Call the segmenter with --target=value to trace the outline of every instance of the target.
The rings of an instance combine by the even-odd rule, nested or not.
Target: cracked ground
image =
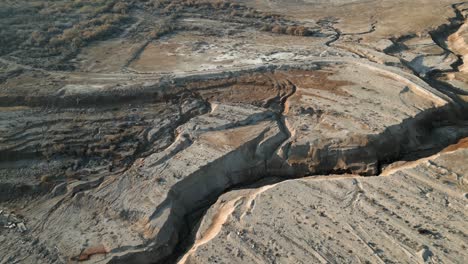
[[[272,1],[216,0],[110,0],[4,1],[0,5],[0,263],[6,263],[365,263],[467,263],[468,241],[468,71],[464,61],[468,53],[468,3],[446,0],[331,0]]]

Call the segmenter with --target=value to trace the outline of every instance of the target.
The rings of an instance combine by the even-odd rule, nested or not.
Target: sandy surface
[[[393,263],[465,263],[467,258],[467,195],[468,79],[465,68],[467,4],[447,0],[251,1],[136,1],[123,3],[108,0],[106,9],[90,10],[89,3],[1,2],[0,23],[10,30],[1,31],[0,43],[17,43],[0,49],[0,255],[0,263]],[[24,20],[36,12],[35,23]],[[16,29],[23,39],[9,33]]]

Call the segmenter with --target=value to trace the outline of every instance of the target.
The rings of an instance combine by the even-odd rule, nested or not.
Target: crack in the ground
[[[452,9],[453,9],[456,16],[450,19],[449,20],[450,24],[445,24],[434,30],[430,32],[431,37],[435,43],[445,51],[447,55],[451,54],[457,57],[457,61],[454,62],[451,66],[453,70],[446,71],[442,71],[438,70],[430,71],[423,79],[431,85],[452,98],[460,106],[464,109],[468,108],[468,104],[456,95],[468,95],[468,92],[458,88],[446,82],[441,81],[437,78],[439,74],[444,73],[455,73],[459,72],[459,66],[464,65],[463,57],[450,50],[446,43],[448,39],[448,37],[456,32],[463,26],[466,21],[466,19],[459,7],[468,2],[461,2],[452,5]]]
[[[274,118],[279,129],[284,136],[281,141],[272,148],[268,154],[264,156],[264,160],[257,162],[250,167],[244,167],[240,170],[251,175],[250,180],[245,180],[238,182],[230,182],[228,187],[223,189],[221,192],[217,190],[204,200],[203,205],[193,205],[189,208],[184,208],[183,216],[178,214],[181,212],[171,212],[173,218],[182,218],[184,223],[177,228],[177,235],[179,239],[174,242],[178,243],[171,249],[168,257],[161,260],[157,263],[169,263],[177,261],[185,252],[193,241],[193,235],[197,228],[197,224],[204,215],[204,211],[218,199],[222,194],[234,189],[243,189],[251,185],[264,177],[269,177],[271,173],[269,166],[273,157],[280,152],[280,148],[291,140],[292,134],[286,122],[285,114],[287,110],[288,99],[292,97],[296,92],[296,85],[288,79],[285,84],[292,89],[289,93],[280,98],[280,109]],[[378,168],[373,174],[363,173],[367,176],[379,176],[385,164],[389,164],[403,159],[410,160],[418,158],[422,155],[431,154],[438,151],[446,145],[425,149],[421,155],[421,149],[415,149],[415,153],[411,153],[412,149],[406,149],[406,152],[399,149],[395,152],[387,153],[377,158]],[[202,98],[197,94],[190,94],[190,96],[200,99],[206,104],[204,110],[193,115],[194,112],[190,111],[185,115],[181,105],[179,107],[179,120],[166,128],[175,131],[179,127],[188,122],[193,117],[209,113],[213,108],[210,103]],[[161,212],[161,208],[168,206],[168,202],[173,202],[177,204],[180,194],[175,191],[171,190],[170,194],[166,200],[155,210],[151,218],[156,217]],[[334,26],[335,21],[326,21],[322,26],[327,27],[335,32],[335,36],[325,44],[330,47],[344,35],[341,31]],[[312,175],[321,175],[339,174],[343,175],[353,173],[351,169],[339,169],[327,167]],[[151,142],[146,142],[143,147],[136,152],[135,158],[143,156],[151,152]],[[265,139],[264,131],[253,140],[249,144],[248,148],[256,149],[261,141]],[[438,116],[437,111],[429,113],[424,113],[421,118],[423,123]],[[293,178],[302,178],[310,175],[296,174],[286,177],[277,179],[274,183],[278,183]],[[424,124],[420,126],[428,129],[427,134],[430,134],[440,127],[432,126],[426,127]],[[356,33],[356,35],[368,34],[376,30],[373,24],[369,32]],[[130,253],[128,257],[119,261],[126,261],[135,257],[136,253]],[[390,136],[391,137],[397,137],[388,132],[384,132],[380,137]],[[161,163],[170,159],[173,155],[168,155],[164,160],[158,161]],[[172,140],[173,144],[178,136],[174,131]],[[287,153],[285,157],[279,157],[287,162]],[[363,157],[363,163],[370,162]],[[403,139],[397,139],[399,145]],[[191,91],[184,89],[182,93]],[[229,175],[223,175],[219,177],[229,177]],[[285,145],[286,153],[288,147]],[[404,126],[402,123],[397,126]],[[404,157],[409,154],[411,157]],[[441,117],[446,117],[442,113]],[[427,137],[431,139],[431,134]],[[357,178],[362,176],[355,175]]]
[[[468,92],[462,90],[446,82],[442,81],[437,78],[441,73],[455,73],[459,72],[459,66],[463,65],[464,63],[462,56],[458,55],[447,46],[447,41],[450,36],[459,30],[461,26],[465,23],[465,17],[459,7],[468,2],[462,2],[451,5],[451,7],[455,13],[455,17],[450,18],[448,24],[444,24],[429,32],[432,41],[444,51],[446,57],[450,55],[456,56],[457,60],[449,66],[453,69],[447,70],[439,70],[435,69],[430,71],[423,75],[408,62],[401,58],[399,59],[402,65],[411,70],[415,76],[418,76],[431,86],[435,88],[449,97],[455,102],[457,107],[460,107],[460,111],[464,111],[468,106],[466,102],[460,99],[458,95],[468,95]],[[396,51],[407,49],[407,47],[402,43],[417,36],[413,34],[414,35],[407,35],[392,39],[393,46],[383,51],[388,55],[393,56]]]
[[[458,67],[464,63],[462,57],[451,50],[447,45],[447,41],[450,35],[454,34],[456,32],[462,27],[465,22],[465,17],[459,7],[467,2],[461,2],[451,5],[451,6],[455,14],[455,17],[449,19],[449,24],[445,24],[440,26],[434,30],[429,33],[434,43],[444,50],[447,56],[451,54],[457,57],[457,61],[456,61],[451,65],[452,70],[447,72],[459,72]]]
[[[338,23],[338,20],[334,18],[326,18],[317,22],[320,26],[334,32],[334,34],[331,38],[331,39],[326,42],[325,44],[327,47],[331,47],[333,43],[334,43],[339,40],[342,34],[341,30],[340,30],[334,25]]]
[[[370,34],[376,31],[377,21],[372,22],[370,25],[370,29],[366,31],[361,32],[349,33],[343,32],[338,28],[334,25],[338,24],[338,20],[329,19],[326,19],[319,21],[318,24],[323,27],[334,32],[334,34],[331,38],[331,39],[326,42],[325,45],[329,47],[335,47],[333,44],[341,39],[342,36],[358,36]]]
[[[267,178],[272,176],[269,172],[269,161],[265,161],[264,167],[259,171],[255,177],[251,177],[252,181],[245,181],[232,185],[220,192],[210,198],[203,207],[199,207],[193,208],[183,216],[184,220],[184,227],[179,230],[179,241],[170,255],[157,263],[176,263],[186,253],[188,249],[192,247],[195,240],[195,234],[199,224],[207,209],[223,194],[232,190],[244,189],[256,183],[259,187],[266,186],[258,183],[263,181]],[[423,157],[433,155],[453,142],[453,140],[449,140],[431,148],[414,150],[408,149],[398,149],[395,153],[391,153],[378,157],[378,169],[372,174],[355,175],[356,177],[369,176],[380,176],[385,166],[402,160],[407,161],[417,160]],[[429,113],[424,113],[417,122],[420,129],[427,130],[428,138],[433,138],[432,133],[440,127],[433,126],[433,121],[447,118],[441,112],[435,111],[429,111]],[[345,169],[330,169],[319,173],[303,175],[297,175],[289,177],[280,177],[275,180],[273,184],[279,183],[291,179],[295,179],[317,175],[346,175],[353,174],[353,171]],[[290,139],[291,135],[285,123],[284,118],[285,105],[287,101],[294,93],[294,91],[282,100],[282,111],[278,116],[278,124],[284,132],[288,135],[279,146],[281,146]],[[269,156],[272,156],[279,150],[277,149]],[[381,136],[385,136],[388,133],[384,132]],[[445,110],[450,112],[452,110]],[[272,184],[270,181],[268,184]]]
[[[270,163],[276,163],[270,159],[279,153],[279,149],[286,142],[291,139],[291,132],[286,122],[285,115],[288,109],[288,101],[296,92],[296,85],[291,81],[285,78],[284,82],[285,82],[284,86],[290,88],[289,92],[281,97],[279,101],[280,103],[278,112],[272,116],[276,122],[276,124],[281,132],[281,142],[271,142],[267,153],[260,158],[249,163],[241,164],[240,170],[235,173],[245,173],[251,176],[247,177],[242,177],[240,181],[234,182],[231,178],[227,188],[221,187],[224,190],[211,190],[212,192],[209,197],[202,197],[204,200],[202,205],[198,204],[190,204],[191,208],[187,208],[187,212],[173,212],[172,218],[179,218],[190,219],[185,221],[185,227],[181,226],[178,227],[178,235],[180,239],[177,241],[181,244],[186,243],[189,234],[196,224],[199,217],[193,217],[193,215],[200,216],[201,211],[215,201],[223,193],[234,188],[241,189],[262,177],[266,177],[271,176]],[[266,139],[265,134],[267,130],[263,130],[255,139],[245,143],[245,144],[232,152],[247,150],[248,155],[255,153],[262,141]],[[197,94],[193,94],[190,90],[182,89],[183,94],[179,93],[177,94],[180,104],[183,100],[184,94],[191,98],[195,98],[203,101],[205,105],[204,110],[200,115],[211,113],[211,112],[215,107],[206,101]],[[425,113],[418,117],[410,118],[410,120],[405,121],[405,124],[398,124],[392,129],[401,129],[398,127],[412,127],[411,119],[420,119],[429,121],[439,116],[436,111]],[[318,172],[312,175],[341,174],[345,174],[354,173],[349,169],[335,169],[332,167],[324,167]],[[390,163],[393,161],[399,160],[402,156],[403,152],[399,153],[399,149],[396,154],[392,152],[390,156],[388,153],[377,158],[380,167],[384,163]],[[168,259],[164,259],[161,263],[166,263],[174,261],[179,257],[183,250],[177,248],[183,246],[176,246],[176,250],[173,250]],[[399,142],[396,143],[401,144],[402,139],[394,135],[390,132],[384,132],[375,139],[376,142],[388,136],[391,138],[384,141],[388,141],[393,138]],[[180,201],[176,200],[184,195],[175,191],[175,189],[170,191],[170,195],[168,195],[168,201],[176,203]],[[181,117],[177,123],[178,126],[182,126],[190,120],[192,115],[185,117]],[[302,174],[285,174],[285,176],[282,180],[293,178],[298,178],[306,176]],[[144,258],[145,253],[138,252],[140,253],[129,253],[129,257],[124,260],[118,260],[123,262],[127,261],[136,255],[142,253]],[[203,175],[204,171],[198,171],[188,176],[192,178],[198,176]],[[426,131],[430,132],[438,127],[429,126]],[[179,114],[183,114],[182,105],[178,108]],[[220,178],[226,177],[227,178],[232,177],[229,175],[219,175]],[[284,157],[279,158],[286,163],[287,155]],[[176,131],[177,126],[172,125],[170,128]],[[159,206],[155,211],[156,216],[160,211]],[[451,112],[446,109],[440,111],[446,113]],[[140,151],[137,153],[143,154],[149,151]],[[144,245],[138,248],[143,250],[147,245]],[[160,203],[163,207],[167,205],[167,203]],[[146,142],[149,145],[144,148],[151,146],[150,142]],[[179,187],[184,183],[178,183]],[[431,149],[431,151],[435,151],[438,149]],[[178,207],[185,206],[179,204]],[[444,113],[440,116],[445,117]],[[420,126],[426,128],[423,124]],[[364,163],[368,162],[367,158]],[[178,134],[174,134],[175,138]],[[405,135],[397,135],[402,137]],[[173,202],[171,199],[175,197]],[[386,142],[389,143],[393,144],[393,142]],[[112,252],[114,253],[118,251],[117,250]],[[280,171],[275,173],[282,173]],[[373,176],[378,175],[374,173]],[[120,249],[124,251],[127,249]],[[214,186],[210,186],[211,189]],[[178,222],[181,219],[177,219]]]
[[[203,212],[209,208],[209,205],[205,207],[196,209],[185,216],[186,229],[184,227],[184,234],[180,235],[181,239],[170,256],[159,263],[174,263],[181,258],[194,243],[194,237],[197,227],[197,226],[204,214]],[[382,168],[392,163],[402,160],[409,161],[418,159],[428,155],[430,156],[444,148],[446,145],[439,146],[415,151],[403,151],[396,157],[391,158],[379,157],[379,168],[375,174],[365,176],[380,176],[383,169]],[[291,133],[285,123],[284,115],[287,99],[294,94],[296,89],[294,84],[290,83],[294,86],[294,91],[283,99],[281,106],[282,108],[281,113],[278,117],[278,124],[283,132],[285,132],[288,136],[280,146],[281,146],[291,138]],[[231,186],[220,194],[213,198],[209,204],[215,203],[217,197],[231,190],[243,189],[256,183],[254,182],[245,182]],[[327,171],[322,171],[320,175],[338,174],[343,175],[352,174],[352,172],[347,170],[331,170]],[[428,115],[423,119],[429,120],[433,119],[433,115],[438,116],[437,111]],[[273,183],[279,183],[291,179],[289,178],[280,178]],[[421,125],[431,130],[437,129],[437,127],[426,127],[426,125]],[[265,166],[265,173],[268,174],[268,166],[266,161]],[[356,177],[361,177],[360,175],[356,175]],[[307,175],[299,176],[300,177],[304,177]],[[445,118],[440,116],[437,118]]]
[[[215,202],[218,197],[229,190],[245,188],[255,182],[260,178],[270,176],[269,160],[265,159],[264,161],[250,168],[243,168],[242,171],[248,171],[249,174],[254,173],[257,175],[251,175],[250,180],[245,180],[239,183],[231,182],[227,188],[220,192],[212,193],[210,197],[205,197],[203,204],[192,208],[188,208],[188,211],[181,216],[184,224],[178,228],[177,243],[167,257],[156,263],[174,263],[180,258],[193,241],[193,236],[199,222],[203,216],[206,209]],[[402,160],[413,160],[438,152],[453,140],[449,139],[436,146],[430,147],[426,149],[412,149],[409,147],[392,152],[386,156],[384,155],[377,158],[378,168],[373,174],[364,174],[367,176],[379,176],[383,167],[394,162]],[[285,137],[272,152],[268,155],[269,159],[279,152],[280,148],[291,139],[291,132],[286,124],[285,115],[288,99],[296,93],[296,86],[291,81],[286,80],[287,84],[292,88],[290,93],[284,96],[280,100],[280,110],[276,117],[277,125]],[[454,109],[449,105],[450,110],[431,111],[424,113],[418,118],[419,127],[426,131],[428,139],[433,138],[432,133],[440,127],[429,124],[435,119],[445,119],[447,113]],[[348,174],[352,174],[353,171],[346,169],[332,169],[328,168],[311,175]],[[279,182],[293,178],[301,178],[309,175],[290,175],[290,177],[281,178],[276,182]],[[389,129],[388,136],[395,137]],[[132,259],[132,256],[128,256],[124,261]],[[381,136],[385,137],[388,132],[384,132]],[[403,139],[397,139],[400,145]],[[259,142],[252,142],[256,147]],[[170,192],[176,196],[182,195]],[[264,137],[261,134],[259,140]],[[399,124],[398,127],[403,126],[403,124]],[[418,119],[414,117],[409,119]],[[282,157],[284,160],[288,157]]]
[[[238,190],[249,189],[258,189],[256,190],[268,189],[282,183],[292,180],[306,178],[312,180],[333,180],[339,178],[353,179],[354,183],[359,191],[363,189],[358,180],[369,177],[382,177],[391,175],[396,171],[408,167],[413,167],[422,162],[426,161],[440,153],[435,154],[430,154],[426,157],[419,157],[409,161],[406,159],[404,165],[396,166],[384,171],[380,170],[377,174],[364,176],[345,171],[339,172],[330,172],[329,174],[319,175],[308,175],[298,178],[288,178],[268,177],[260,179],[256,181],[235,185],[228,189],[218,196],[218,198],[227,193]],[[203,208],[198,209],[187,216],[186,219],[190,219],[190,223],[186,222],[189,232],[184,235],[184,239],[179,242],[172,255],[162,261],[156,263],[170,263],[185,264],[191,253],[199,246],[207,242],[204,237],[201,238],[202,242],[198,244],[197,232],[203,218],[210,207],[216,203],[218,199],[214,199],[210,204]],[[396,164],[400,160],[396,160],[391,162]],[[218,223],[220,228],[223,223]],[[226,216],[229,217],[230,213]]]
[[[240,171],[251,174],[253,180],[244,180],[236,183],[231,180],[227,189],[213,191],[210,196],[205,198],[202,205],[191,205],[183,215],[179,215],[180,212],[171,212],[173,218],[183,218],[183,224],[177,228],[178,238],[174,249],[170,249],[170,255],[157,263],[168,263],[177,261],[191,245],[194,239],[193,235],[197,230],[197,224],[204,215],[206,209],[215,202],[223,194],[231,190],[247,188],[253,184],[261,187],[266,185],[265,180],[262,176],[269,177],[271,159],[283,149],[284,155],[278,159],[287,163],[289,144],[293,134],[287,123],[286,114],[288,106],[288,100],[295,95],[297,87],[292,81],[286,80],[287,86],[292,89],[289,93],[280,98],[280,111],[268,117],[272,117],[282,135],[281,142],[277,143],[262,160],[257,162],[250,167],[242,167]],[[411,145],[405,149],[400,149],[382,155],[376,158],[378,168],[375,173],[365,175],[374,177],[382,176],[382,170],[388,164],[403,160],[414,160],[436,153],[449,144],[452,139],[441,139],[440,144],[426,148],[412,149]],[[201,109],[185,112],[179,104],[179,117],[176,121],[162,128],[160,132],[170,130],[172,134],[171,140],[173,144],[181,134],[177,134],[177,128],[189,122],[192,118],[209,113],[214,109],[210,102],[187,89],[182,92],[190,92],[192,97],[202,100],[205,105]],[[424,113],[419,121],[424,124],[413,125],[418,128],[427,129],[426,135],[418,135],[425,139],[434,140],[434,131],[444,126],[448,127],[452,125],[457,128],[460,117],[456,117],[447,124],[439,125],[434,125],[430,122],[433,118],[444,119],[446,115],[435,112]],[[459,4],[453,4],[456,15],[449,26],[445,25],[431,33],[433,40],[448,53],[455,54],[445,46],[443,39],[448,37],[447,32],[455,32],[464,17],[458,8]],[[334,25],[338,22],[331,20],[324,20],[320,25],[335,33],[332,38],[325,43],[327,47],[334,47],[334,43],[340,40],[341,36],[352,35],[361,35],[373,33],[376,28],[375,22],[371,24],[370,30],[356,33],[344,33]],[[435,72],[431,72],[424,80],[432,86],[446,93],[462,93],[455,87],[451,87],[447,84],[439,83],[434,76]],[[169,207],[169,203],[177,203],[181,194],[171,189],[167,199],[156,208],[151,218],[157,217],[165,207]],[[133,164],[137,158],[145,157],[153,152],[152,142],[147,140],[138,149],[132,157],[128,164]],[[312,175],[323,175],[336,174],[347,175],[354,172],[349,169],[326,168]],[[267,130],[263,130],[254,140],[245,143],[247,149],[254,149],[253,154],[261,142],[266,138],[265,134]],[[402,135],[394,136],[389,129],[376,137],[376,141],[387,136],[398,141],[394,147],[398,149],[403,142]],[[275,184],[295,178],[302,178],[310,175],[295,174],[282,178],[275,178],[267,184]],[[132,94],[121,96],[117,99],[124,101],[131,100],[144,101],[145,93],[136,96]],[[218,130],[227,129],[250,124],[249,118],[231,126],[219,127]],[[153,165],[155,166],[171,159],[181,149],[177,149]],[[458,56],[459,60],[452,65],[454,73],[463,62],[462,58]],[[94,184],[72,192],[72,196],[81,191],[96,187]],[[101,100],[100,94],[95,97],[91,96],[90,103]],[[44,97],[45,101],[54,103],[58,101],[59,93],[57,100]],[[411,130],[411,125],[401,123],[392,128],[408,126]],[[108,102],[115,103],[114,99],[107,95]],[[363,175],[352,175],[353,179],[360,179]],[[156,94],[159,92],[149,91],[143,91],[148,94]],[[138,246],[138,249],[145,250],[146,245]],[[143,138],[147,138],[148,131],[144,131]],[[41,97],[37,102],[33,102],[32,105],[41,103]],[[174,98],[181,94],[177,93],[170,95]],[[149,42],[139,50],[140,54]],[[18,100],[29,103],[27,99]],[[230,175],[221,175],[220,177],[230,177]],[[363,157],[363,163],[369,162]],[[75,101],[67,99],[67,103]],[[9,105],[8,99],[4,104]],[[133,254],[145,254],[138,252]],[[449,112],[454,109],[448,110],[443,110]],[[153,136],[158,137],[159,133]],[[84,101],[80,106],[84,105]],[[185,205],[177,205],[181,207]]]

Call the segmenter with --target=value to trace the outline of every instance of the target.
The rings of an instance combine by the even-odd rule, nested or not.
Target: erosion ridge
[[[285,15],[291,3],[280,1],[265,8],[262,1],[238,5],[230,2],[193,1],[132,3],[127,10],[132,25],[119,36],[84,45],[60,64],[80,68],[69,72],[30,64],[41,57],[22,63],[11,54],[1,57],[0,127],[0,242],[5,245],[0,251],[0,263],[33,262],[171,263],[244,262],[339,262],[356,257],[358,262],[366,260],[383,262],[399,259],[424,262],[432,260],[457,262],[463,258],[463,227],[459,224],[466,195],[464,160],[467,154],[462,139],[468,137],[468,120],[463,72],[465,3],[432,3],[450,23],[440,26],[431,22],[444,20],[430,12],[421,18],[432,26],[415,23],[414,31],[400,21],[390,30],[388,11],[381,6],[375,9],[383,18],[366,15],[371,8],[356,0],[342,8],[361,9],[365,22],[345,16],[337,9],[324,7],[324,15],[305,17],[301,12]],[[410,200],[422,204],[415,207],[419,213],[430,206],[429,194],[434,193],[434,208],[429,219],[421,212],[413,218],[399,216],[398,200],[405,213],[407,201],[398,196],[399,187]],[[359,223],[374,211],[379,215],[370,222],[374,227],[379,223],[385,233],[381,248],[372,239],[372,230]],[[157,13],[175,25],[162,30],[159,19],[157,33],[141,38],[141,34],[151,27],[146,21]],[[340,228],[350,231],[343,235],[348,244],[335,243],[331,233]],[[444,225],[436,210],[452,214],[455,222]],[[275,201],[284,195],[291,201],[271,205],[263,198],[266,194]],[[113,63],[102,54],[107,49],[122,56]],[[301,229],[312,239],[304,244],[299,236]],[[304,200],[314,203],[312,210],[301,208]],[[270,246],[268,236],[284,242]],[[297,249],[277,250],[288,246],[283,243],[293,243]],[[411,232],[408,243],[399,232]],[[417,228],[416,235],[400,218]],[[311,3],[297,3],[308,11]],[[391,212],[385,220],[378,211]],[[275,211],[275,216],[265,216],[266,210]],[[168,17],[175,9],[182,15]],[[430,228],[417,223],[426,219]],[[328,219],[336,227],[330,227],[322,219]],[[388,184],[390,194],[380,189]],[[448,254],[452,245],[458,252]],[[315,190],[326,198],[316,198]],[[349,251],[335,251],[338,246]],[[323,8],[319,2],[313,8]],[[285,211],[295,215],[293,220]]]

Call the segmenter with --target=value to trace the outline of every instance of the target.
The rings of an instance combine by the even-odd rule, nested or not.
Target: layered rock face
[[[200,1],[137,1],[129,3],[128,12],[135,20],[118,35],[82,47],[77,55],[62,63],[74,65],[74,71],[54,71],[18,61],[11,53],[0,58],[0,86],[0,263],[245,263],[444,262],[463,263],[466,258],[466,193],[468,120],[465,87],[449,76],[463,76],[464,4],[429,0],[439,13],[426,12],[414,20],[415,28],[408,27],[410,17],[391,28],[387,27],[401,10],[388,1],[333,1],[329,4],[305,1],[293,4],[279,1],[267,6],[261,1],[250,3]],[[156,16],[172,20],[170,35],[154,33],[142,38]],[[362,10],[362,17],[344,15],[341,9]],[[297,9],[309,10],[313,7],[318,9],[310,14],[292,12]],[[414,2],[405,7],[413,13]],[[381,17],[370,14],[375,7]]]
[[[466,199],[467,183],[465,178],[467,167],[464,161],[467,151],[465,142],[464,146],[460,145],[436,155],[409,163],[398,164],[382,173],[380,177],[363,177],[352,175],[336,175],[309,177],[272,184],[265,182],[263,187],[251,186],[241,190],[235,190],[222,195],[204,216],[193,245],[180,259],[179,263],[328,263],[333,262],[368,263],[384,263],[396,261],[400,263],[461,263],[466,256]]]

